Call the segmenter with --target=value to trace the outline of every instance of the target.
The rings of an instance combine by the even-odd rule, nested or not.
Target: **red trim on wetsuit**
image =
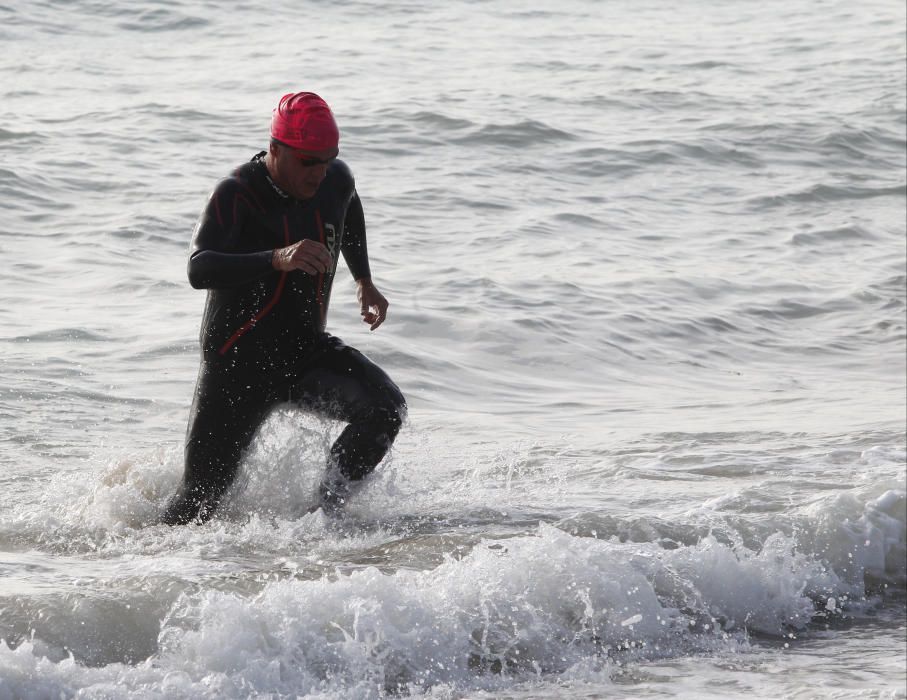
[[[237,182],[246,194],[247,193],[254,203],[258,210],[264,213],[265,209],[260,200],[254,191],[254,190],[245,185],[242,181]]]
[[[236,331],[221,348],[218,352],[222,356],[247,332],[258,322],[267,315],[280,299],[288,272],[281,272],[281,273],[275,293],[265,307]],[[285,244],[289,246],[290,236],[287,216],[285,213],[283,217],[285,234]]]
[[[244,202],[249,209],[252,209],[252,204],[246,197],[241,194],[236,194],[234,198],[234,221],[236,221],[237,210],[237,206],[240,201]]]

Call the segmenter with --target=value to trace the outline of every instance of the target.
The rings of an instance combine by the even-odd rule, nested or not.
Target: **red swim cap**
[[[277,108],[273,110],[270,133],[271,137],[291,147],[311,151],[321,151],[337,148],[339,141],[339,131],[330,108],[324,100],[316,94],[308,92],[289,93],[282,97]]]

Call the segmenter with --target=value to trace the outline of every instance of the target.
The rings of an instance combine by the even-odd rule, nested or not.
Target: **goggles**
[[[288,145],[277,139],[272,139],[277,143],[291,151],[298,161],[303,167],[312,167],[329,164],[338,157],[338,153],[326,159],[322,159],[316,158],[310,155],[301,153],[296,149]]]

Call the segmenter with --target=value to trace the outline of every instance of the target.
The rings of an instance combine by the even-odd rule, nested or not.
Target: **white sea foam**
[[[178,596],[163,617],[154,656],[134,666],[112,663],[102,668],[88,668],[67,657],[53,664],[39,641],[22,642],[15,650],[0,646],[0,697],[42,697],[79,688],[89,695],[106,692],[122,698],[148,687],[157,693],[214,697],[244,697],[251,693],[310,693],[341,697],[373,697],[397,687],[427,693],[433,688],[492,689],[509,680],[568,674],[572,678],[594,658],[607,665],[623,658],[664,658],[698,649],[735,654],[751,632],[780,636],[803,630],[822,614],[866,606],[865,591],[854,583],[848,567],[838,572],[826,562],[798,551],[798,543],[780,534],[769,537],[759,552],[723,545],[710,536],[694,546],[665,551],[653,546],[575,536],[543,523],[534,535],[481,541],[464,556],[450,557],[430,571],[362,569],[350,573],[332,572],[310,581],[296,576],[262,584],[257,593],[191,589]],[[887,553],[904,547],[903,493],[888,492],[864,506],[863,518],[867,523],[889,510]],[[868,556],[879,549],[871,540],[877,533],[867,525],[871,544],[854,548],[866,574],[880,580],[900,572],[886,569],[886,556]],[[264,537],[258,522],[249,522],[248,540]],[[213,540],[238,533],[218,531],[207,533]],[[838,503],[831,503],[825,514],[835,514]]]

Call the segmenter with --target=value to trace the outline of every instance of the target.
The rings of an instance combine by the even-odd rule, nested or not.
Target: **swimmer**
[[[349,167],[338,158],[339,131],[330,108],[317,94],[301,92],[285,95],[273,111],[269,146],[216,185],[194,231],[188,265],[189,284],[208,292],[200,333],[201,361],[187,432],[183,482],[161,516],[161,522],[172,525],[206,521],[213,515],[235,477],[242,456],[262,422],[277,405],[289,403],[347,425],[333,445],[319,490],[321,505],[330,512],[340,509],[354,487],[374,470],[393,443],[407,412],[403,394],[385,372],[361,353],[325,331],[331,289],[340,254],[356,281],[362,319],[375,331],[387,318],[388,302],[371,280],[363,207]]]

